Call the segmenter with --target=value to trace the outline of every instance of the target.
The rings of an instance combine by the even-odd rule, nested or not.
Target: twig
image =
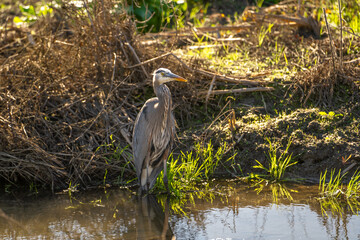
[[[255,87],[253,88],[243,88],[237,89],[219,90],[215,90],[211,91],[211,94],[220,94],[237,93],[255,92],[273,91],[275,89],[272,87]],[[207,94],[207,91],[203,91],[199,92],[200,95],[205,94]]]
[[[323,12],[326,24],[327,29],[329,36],[331,47],[332,59],[333,65],[333,69],[335,73],[335,61],[334,48],[332,38],[330,31],[330,30],[327,19],[325,8],[323,8]]]
[[[211,45],[207,45],[193,46],[189,46],[188,49],[191,50],[197,49],[210,48],[216,48],[223,47],[223,44],[213,44]]]
[[[212,122],[203,132],[199,137],[200,138],[204,139],[205,141],[206,137],[205,139],[207,132],[211,127],[215,124],[218,119],[226,114],[231,111],[232,110],[230,110],[223,112],[228,105],[230,104],[230,99],[223,107],[220,111],[216,118],[212,121]]]
[[[128,131],[123,128],[121,128],[120,131],[121,134],[130,146],[132,147],[132,143],[129,138],[129,136],[128,138],[129,134]]]
[[[125,50],[124,45],[120,38],[119,37],[120,46],[126,58],[128,63],[130,63],[130,60]]]
[[[353,63],[359,61],[360,61],[360,58],[355,58],[357,59],[353,59],[342,63],[348,64],[351,63]]]
[[[141,62],[137,54],[136,53],[136,52],[131,45],[127,42],[128,43],[125,43],[129,48],[132,52],[134,56],[138,62],[138,63],[142,63]],[[143,64],[139,66],[142,68],[142,69],[147,78],[150,78],[149,74],[148,74],[143,65]]]
[[[253,43],[243,38],[238,37],[236,38],[215,38],[214,41],[220,41],[225,42],[230,41],[232,42],[237,41],[241,41],[246,43],[250,45],[253,45]]]
[[[354,167],[357,165],[357,162],[353,162],[352,164],[345,169],[342,173],[342,175],[344,175]]]
[[[197,31],[210,32],[215,31],[213,32],[220,31],[238,31],[244,29],[248,29],[253,27],[253,25],[249,24],[242,24],[244,25],[232,26],[224,26],[206,27],[202,27],[194,28],[196,32]]]
[[[214,75],[212,80],[207,94],[205,104],[206,110],[207,112],[207,106],[208,100],[214,84],[216,79],[216,75]]]
[[[340,41],[341,39],[340,44],[340,71],[342,71],[343,67],[342,63],[343,53],[342,55],[343,44],[342,27],[342,11],[341,0],[338,0],[339,12],[340,28]]]
[[[148,60],[142,62],[131,66],[126,66],[125,68],[129,69],[144,65],[146,64],[154,61],[167,56],[173,54],[170,52],[167,53],[162,55]]]

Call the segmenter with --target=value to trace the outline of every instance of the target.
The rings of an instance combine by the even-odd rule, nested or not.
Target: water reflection
[[[233,184],[220,184],[215,188],[218,193],[207,199],[198,194],[188,195],[186,199],[177,200],[151,195],[141,198],[130,191],[117,189],[96,191],[75,194],[70,199],[68,195],[58,195],[54,197],[16,200],[0,196],[0,207],[4,212],[0,217],[0,239],[172,239],[248,239],[360,239],[360,217],[345,209],[341,214],[327,210],[325,215],[319,201],[315,199],[318,195],[318,187],[300,186],[292,186],[287,188],[287,193],[281,195],[284,191],[277,187],[264,187],[259,194],[252,189],[235,183]],[[278,196],[274,199],[274,191]],[[291,199],[287,196],[291,193]]]
[[[163,210],[157,199],[156,195],[145,195],[147,196],[138,197],[138,209],[136,217],[136,239],[175,239],[175,238],[169,225],[169,196],[165,201],[165,209]]]

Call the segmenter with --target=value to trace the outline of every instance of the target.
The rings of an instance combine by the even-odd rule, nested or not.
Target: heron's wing
[[[143,167],[144,162],[149,151],[152,138],[151,134],[154,126],[154,122],[156,119],[156,114],[157,110],[156,107],[158,103],[158,98],[150,98],[144,105],[140,111],[138,115],[134,125],[133,138],[133,149],[134,161],[136,169],[137,174],[140,175]]]

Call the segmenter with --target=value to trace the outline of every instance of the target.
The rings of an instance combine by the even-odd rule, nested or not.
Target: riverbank
[[[151,84],[151,72],[158,67],[166,67],[189,80],[188,84],[180,86],[169,84],[175,106],[174,113],[179,127],[174,156],[192,149],[198,143],[205,145],[211,141],[215,150],[226,141],[225,158],[235,156],[232,160],[219,164],[213,176],[242,177],[263,171],[254,168],[258,161],[266,166],[269,146],[268,140],[279,147],[278,153],[282,153],[291,138],[290,152],[297,163],[286,171],[287,177],[307,179],[316,183],[323,171],[334,168],[346,170],[350,177],[360,164],[360,153],[359,56],[360,42],[357,35],[349,34],[343,36],[343,47],[340,51],[340,33],[337,29],[331,28],[333,44],[325,32],[325,20],[320,16],[323,33],[320,38],[299,28],[285,27],[279,23],[258,23],[245,14],[223,25],[198,32],[186,28],[168,32],[141,34],[137,31],[135,25],[124,12],[97,11],[96,8],[84,10],[87,14],[80,14],[75,6],[68,4],[30,25],[16,26],[10,21],[9,26],[1,31],[0,73],[1,77],[0,98],[0,175],[4,182],[3,190],[21,187],[33,187],[57,190],[104,185],[126,185],[134,181],[135,173],[131,163],[131,135],[133,123],[140,108],[147,99],[154,96]],[[103,7],[109,10],[113,7],[109,1]],[[13,17],[21,13],[16,12],[8,15]],[[289,16],[295,13],[287,8]]]

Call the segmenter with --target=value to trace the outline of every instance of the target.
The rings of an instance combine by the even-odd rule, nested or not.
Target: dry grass
[[[111,163],[105,161],[108,155],[113,153],[106,148],[95,151],[99,146],[108,145],[112,134],[119,145],[125,147],[127,144],[120,131],[131,132],[131,126],[137,112],[132,95],[138,95],[145,83],[144,72],[124,69],[124,64],[137,64],[129,45],[134,49],[141,58],[146,58],[146,52],[140,49],[134,35],[136,29],[125,13],[111,14],[107,14],[111,4],[107,2],[105,6],[98,5],[95,11],[88,9],[89,14],[80,15],[78,11],[71,6],[65,6],[56,12],[55,17],[51,19],[40,19],[32,29],[33,44],[29,41],[26,30],[13,29],[15,31],[1,32],[2,36],[9,36],[1,44],[0,67],[0,161],[1,177],[11,182],[16,182],[19,178],[31,182],[42,182],[57,187],[65,187],[69,181],[86,183],[103,178],[106,169],[111,169],[111,175],[117,175],[127,159]],[[151,70],[145,66],[146,71]]]
[[[342,71],[337,63],[337,69],[334,69],[330,61],[326,61],[323,63],[319,64],[310,70],[299,73],[296,77],[294,83],[294,90],[293,94],[299,94],[301,103],[305,106],[310,98],[315,106],[323,106],[328,107],[332,106],[334,98],[334,92],[338,90],[338,94],[349,95],[348,90],[352,91],[352,101],[354,101],[354,97],[358,97],[359,85],[359,81],[358,77],[360,73],[360,69],[357,62],[349,63],[344,65]],[[341,86],[347,86],[345,89]]]

